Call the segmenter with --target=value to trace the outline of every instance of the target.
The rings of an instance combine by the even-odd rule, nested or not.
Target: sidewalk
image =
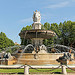
[[[62,74],[28,74],[31,75],[64,75]],[[25,75],[23,74],[2,74],[3,75]],[[69,73],[66,75],[75,75],[75,73]],[[1,74],[0,74],[0,75],[1,75]]]

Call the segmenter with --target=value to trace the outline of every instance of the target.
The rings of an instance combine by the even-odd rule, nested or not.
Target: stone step
[[[58,62],[54,60],[21,60],[17,63],[19,64],[23,64],[34,65],[40,65],[45,64],[43,65],[48,64],[58,64]]]
[[[41,60],[46,61],[55,61],[57,60],[48,59],[50,60],[44,59],[39,60],[41,59],[22,59],[24,58],[18,60],[24,60],[22,61],[26,60],[30,60],[31,62],[31,60],[36,61],[43,61]]]
[[[21,56],[17,58],[24,58],[25,59],[30,58],[31,59],[35,57],[33,56]]]
[[[47,56],[35,55],[27,55],[23,56],[24,55],[18,57],[18,58],[31,59],[35,59],[36,57],[40,59],[57,59],[58,57],[55,58],[55,56]]]

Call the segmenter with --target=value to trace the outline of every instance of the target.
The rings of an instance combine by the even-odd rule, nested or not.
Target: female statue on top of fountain
[[[40,23],[41,19],[41,17],[40,12],[39,12],[36,10],[33,15],[33,21],[39,23]]]

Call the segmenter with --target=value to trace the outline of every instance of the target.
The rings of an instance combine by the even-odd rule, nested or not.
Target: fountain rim
[[[30,30],[25,30],[20,32],[19,35],[22,33],[28,32],[26,33],[30,32],[28,33],[32,32],[36,33],[34,32],[39,32],[43,33],[41,32],[46,33],[51,33],[55,35],[57,34],[55,32],[51,30],[47,30],[37,29],[34,29]]]
[[[54,31],[48,30],[35,29],[31,29],[33,30],[25,30],[19,33],[19,36],[22,38],[26,37],[24,38],[26,39],[39,38],[48,39],[57,35],[56,34]],[[24,36],[25,35],[27,36]],[[36,36],[37,35],[39,36]]]
[[[29,30],[25,30],[20,32],[20,33],[26,31],[31,32],[29,31],[34,31],[35,33],[35,31],[39,32],[42,31],[43,32],[50,31],[56,33],[54,31],[50,30],[38,29],[33,29]]]

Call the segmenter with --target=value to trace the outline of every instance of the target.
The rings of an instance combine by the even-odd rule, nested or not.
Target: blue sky
[[[20,45],[20,39],[19,35],[18,35],[21,29],[27,25],[31,25],[33,22],[32,18],[33,14],[33,11],[37,10],[40,11],[42,19],[41,17],[41,23],[44,24],[45,22],[49,22],[50,24],[52,23],[56,23],[60,24],[58,23],[63,22],[66,20],[67,22],[68,20],[75,21],[75,0],[0,0],[0,32],[4,32],[7,36],[7,37],[11,39],[15,42],[18,42]]]

